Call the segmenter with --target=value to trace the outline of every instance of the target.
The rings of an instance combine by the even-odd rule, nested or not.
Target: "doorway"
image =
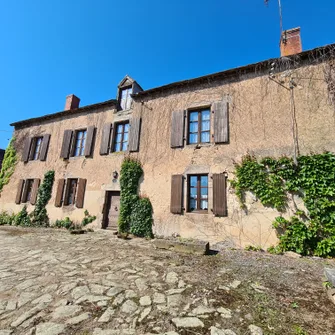
[[[115,231],[118,231],[118,220],[120,204],[120,191],[106,191],[105,198],[103,214],[103,218],[102,227],[103,229],[107,229]]]

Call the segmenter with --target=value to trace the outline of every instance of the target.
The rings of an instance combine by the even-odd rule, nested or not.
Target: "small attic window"
[[[132,97],[131,99],[132,90],[132,86],[127,87],[123,88],[120,91],[119,102],[120,100],[120,106],[122,110],[126,110],[130,109],[131,105]]]

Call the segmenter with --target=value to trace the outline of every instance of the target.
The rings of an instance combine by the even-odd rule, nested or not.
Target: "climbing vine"
[[[152,233],[152,207],[149,198],[139,198],[138,191],[139,180],[143,174],[143,170],[139,161],[131,158],[126,158],[123,162],[121,167],[120,184],[121,189],[120,210],[118,225],[120,233],[125,233],[132,232],[134,235],[151,237]]]
[[[0,174],[0,193],[5,185],[9,183],[10,178],[14,172],[16,163],[17,163],[17,154],[14,146],[15,140],[13,137],[10,141],[5,153]]]
[[[300,156],[296,166],[291,158],[283,157],[278,159],[270,158],[264,158],[259,161],[253,156],[249,155],[245,156],[240,164],[235,164],[236,172],[236,177],[232,184],[243,207],[245,207],[245,192],[250,191],[258,198],[263,205],[275,208],[283,214],[288,207],[288,195],[298,195],[303,199],[307,212],[297,208],[294,216],[287,220],[283,216],[277,217],[273,225],[278,232],[279,244],[277,251],[294,251],[302,255],[335,256],[335,154],[326,151],[326,153]]]
[[[136,236],[145,237],[151,238],[153,234],[152,231],[152,225],[153,221],[152,216],[153,209],[150,200],[146,197],[140,197],[134,205],[132,210],[131,217],[131,223],[130,232]]]
[[[52,193],[52,189],[54,181],[54,176],[55,172],[52,170],[49,171],[44,174],[44,179],[38,190],[37,201],[34,210],[32,214],[32,224],[38,226],[45,226],[45,227],[49,226],[49,218],[47,213],[46,206],[51,198]]]

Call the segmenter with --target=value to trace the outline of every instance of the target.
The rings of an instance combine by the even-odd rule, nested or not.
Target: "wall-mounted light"
[[[118,177],[118,172],[117,171],[113,171],[113,179],[117,179]]]

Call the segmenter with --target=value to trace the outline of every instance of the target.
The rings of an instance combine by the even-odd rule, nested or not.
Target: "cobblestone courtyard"
[[[207,334],[216,335],[307,334],[328,335],[335,334],[335,307],[328,299],[322,284],[324,265],[334,266],[334,262],[307,258],[297,259],[252,252],[227,250],[212,256],[190,256],[154,249],[151,242],[139,239],[127,240],[118,239],[108,232],[100,231],[83,235],[70,235],[67,231],[51,229],[26,229],[0,226],[0,335],[18,334],[45,335],[71,334],[88,335],[133,334]]]

